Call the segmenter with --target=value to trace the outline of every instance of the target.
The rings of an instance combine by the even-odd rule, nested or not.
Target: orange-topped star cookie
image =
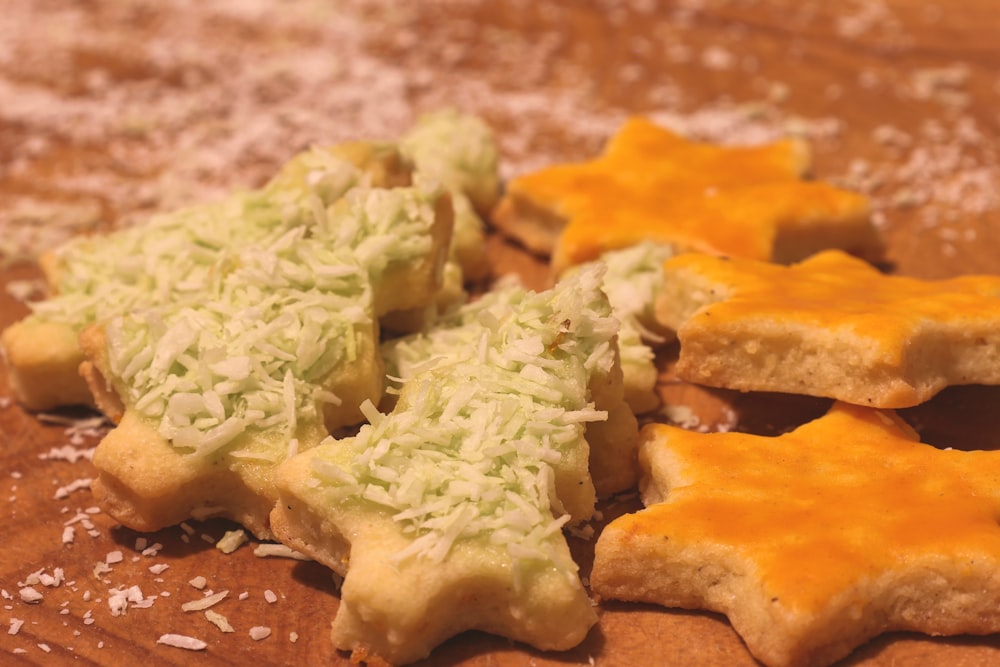
[[[656,317],[663,325],[676,330],[681,347],[676,372],[682,379],[706,385],[748,391],[771,391],[828,397],[872,407],[897,408],[917,405],[951,384],[1000,384],[1000,276],[969,276],[933,281],[884,274],[865,262],[836,250],[828,250],[791,267],[753,260],[723,258],[694,253],[673,257],[664,263],[664,285],[657,298]]]
[[[942,450],[920,443],[915,433],[893,413],[838,403],[824,416],[777,438],[735,433],[702,434],[660,424],[645,426],[640,447],[641,489],[646,509],[619,517],[605,528],[597,543],[591,584],[599,598],[650,602],[672,607],[713,610],[726,615],[753,655],[771,667],[827,665],[869,639],[886,631],[903,630],[939,635],[1000,633],[1000,452]]]
[[[556,165],[512,179],[493,217],[498,226],[536,252],[552,253],[552,266],[557,275],[571,265],[595,259],[605,252],[647,240],[673,244],[680,249],[785,262],[795,261],[823,248],[838,247],[872,259],[881,255],[881,242],[870,221],[868,199],[825,183],[802,180],[811,163],[807,144],[791,139],[754,147],[727,147],[690,141],[637,116],[627,121],[598,158],[585,163]]]

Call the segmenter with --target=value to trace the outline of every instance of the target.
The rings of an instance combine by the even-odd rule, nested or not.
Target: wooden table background
[[[434,2],[154,2],[147,0],[6,0],[0,12],[0,258],[2,262],[1,327],[27,312],[13,293],[31,289],[39,277],[32,260],[38,251],[71,234],[128,224],[158,210],[207,199],[234,187],[260,184],[286,157],[307,145],[351,138],[398,136],[421,111],[450,105],[483,115],[497,130],[506,177],[553,161],[590,157],[627,114],[642,113],[696,137],[723,142],[754,142],[798,132],[812,141],[816,176],[862,190],[873,198],[895,272],[926,277],[1000,271],[1000,13],[992,0],[891,0],[840,2],[769,0]],[[10,515],[0,525],[0,653],[3,664],[98,665],[348,664],[329,644],[327,629],[338,605],[329,575],[318,564],[255,557],[248,545],[226,557],[200,537],[219,538],[230,524],[192,522],[193,536],[176,527],[145,537],[164,546],[155,557],[139,555],[136,535],[99,512],[90,515],[94,537],[78,525],[74,543],[62,543],[63,524],[95,504],[86,487],[57,500],[57,490],[94,474],[86,457],[74,462],[45,456],[71,441],[64,427],[25,413],[10,401],[5,375],[0,378],[0,491]],[[600,624],[578,649],[549,656],[495,637],[469,632],[434,651],[428,665],[753,665],[740,640],[720,616],[614,603],[600,607]],[[792,397],[736,395],[678,384],[670,379],[670,350],[663,355],[665,398],[693,408],[707,429],[724,424],[759,433],[779,431],[821,412],[825,402]],[[944,446],[991,448],[1000,444],[996,389],[974,387],[949,390],[927,404],[903,412],[929,442]],[[891,634],[862,647],[845,662],[852,665],[985,665],[1000,662],[1000,637],[937,639]],[[231,597],[216,607],[237,629],[228,635],[179,605],[201,595],[186,582],[199,575]],[[496,236],[490,242],[495,274],[515,270],[540,283],[544,264]],[[41,569],[50,574],[61,567],[68,581],[57,587],[38,586],[45,600],[31,606],[18,597],[19,584]],[[156,600],[115,618],[107,606],[108,590],[134,585]],[[198,636],[210,646],[194,654],[154,643],[167,631]],[[125,558],[99,577],[93,567],[117,549]],[[273,634],[260,642],[248,637],[251,626],[269,626]],[[591,545],[573,541],[586,574]],[[25,621],[16,635],[2,631],[7,618]],[[74,448],[84,453],[97,439],[84,435]],[[607,507],[608,517],[633,505],[626,501]],[[154,563],[170,566],[158,577],[147,570]]]

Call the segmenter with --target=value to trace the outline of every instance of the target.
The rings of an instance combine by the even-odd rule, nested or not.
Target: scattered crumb
[[[218,603],[228,596],[230,591],[226,590],[205,597],[200,599],[181,604],[181,609],[186,612],[191,611],[199,611],[204,610]]]
[[[224,553],[229,554],[234,552],[248,540],[245,530],[241,529],[226,531],[226,533],[216,543],[215,547]]]
[[[164,634],[159,637],[156,643],[189,650],[203,650],[207,648],[206,642],[189,636],[174,634]]]
[[[226,617],[210,609],[205,611],[206,618],[223,632],[226,633],[236,632]]]
[[[192,586],[197,589],[201,590],[205,588],[207,584],[207,579],[203,576],[197,576],[187,582]]]
[[[43,599],[43,595],[38,590],[31,586],[22,587],[19,592],[22,601],[32,604],[41,602]]]
[[[89,489],[93,478],[79,478],[67,485],[58,488],[54,496],[54,499],[59,500],[67,498],[72,493],[81,489]]]
[[[159,551],[163,549],[163,545],[159,543],[154,543],[153,545],[142,550],[142,555],[148,557],[158,555]]]
[[[156,598],[152,597],[145,598],[139,586],[134,585],[127,588],[109,589],[108,605],[111,612],[112,616],[120,616],[126,614],[129,607],[142,608],[146,608],[151,607]]]
[[[249,633],[250,637],[256,641],[259,641],[265,639],[270,636],[272,630],[268,627],[262,626],[255,626],[250,629]]]
[[[258,557],[281,557],[307,561],[313,560],[311,558],[282,544],[265,543],[257,546],[254,550],[254,555]]]

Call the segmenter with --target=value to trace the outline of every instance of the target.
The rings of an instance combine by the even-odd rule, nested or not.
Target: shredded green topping
[[[438,183],[449,191],[464,193],[475,200],[479,194],[495,193],[498,188],[498,172],[499,154],[491,129],[483,120],[474,115],[464,114],[454,110],[443,110],[421,116],[415,125],[400,141],[400,150],[414,162],[417,172]]]
[[[226,199],[155,216],[146,224],[99,237],[81,237],[61,246],[55,253],[59,266],[55,297],[34,304],[34,316],[67,325],[77,331],[135,308],[170,302],[197,302],[201,293],[228,271],[234,255],[244,248],[271,242],[294,227],[311,225],[317,213],[363,179],[354,165],[321,151],[311,151],[299,158],[308,169],[308,177],[281,187],[273,183],[263,189],[235,194]]]
[[[672,246],[648,242],[644,242],[627,248],[604,253],[599,261],[607,267],[603,286],[613,310],[613,314],[622,323],[618,343],[623,366],[653,363],[654,353],[649,344],[661,342],[662,338],[650,329],[649,325],[655,321],[653,310],[655,298],[663,282],[663,263],[674,254]]]
[[[365,268],[376,288],[387,269],[414,266],[425,260],[432,247],[431,229],[435,219],[434,203],[440,191],[430,186],[421,185],[413,188],[356,188],[350,191],[337,203],[323,211],[312,234],[335,247],[349,249],[356,262]]]
[[[107,323],[110,371],[126,404],[157,424],[159,433],[177,447],[199,456],[210,456],[245,433],[277,429],[287,442],[295,437],[299,423],[320,424],[323,404],[340,402],[334,393],[337,371],[344,361],[356,358],[360,336],[373,336],[373,292],[387,267],[422,262],[431,248],[430,229],[435,217],[430,203],[436,194],[413,188],[385,189],[356,188],[327,210],[314,225],[294,227],[270,243],[246,248],[232,256],[231,270],[197,293],[197,301],[174,301],[125,313]],[[288,452],[268,447],[256,452],[237,447],[235,454],[281,461]]]
[[[480,277],[482,273],[480,265],[485,261],[485,224],[479,214],[491,206],[499,191],[499,151],[490,127],[481,118],[451,110],[445,110],[422,116],[414,127],[400,141],[400,151],[414,163],[416,183],[437,183],[451,193],[454,213],[454,225],[449,255],[451,288],[446,294],[462,295],[461,288],[466,276]]]
[[[532,293],[514,285],[459,310],[444,327],[392,343],[397,350],[429,359],[418,369],[408,362],[395,366],[407,376],[397,409],[384,416],[368,405],[369,422],[355,438],[329,442],[313,457],[314,486],[325,489],[333,502],[362,503],[390,514],[413,539],[410,546],[394,556],[399,561],[415,556],[442,561],[457,540],[482,539],[502,547],[515,563],[551,560],[548,540],[561,539],[560,529],[568,520],[554,491],[554,468],[566,456],[588,450],[584,435],[585,423],[607,418],[589,402],[589,378],[598,371],[608,372],[614,361],[613,339],[618,328],[601,288],[601,269],[595,266],[568,279],[549,292]]]
[[[175,446],[200,456],[209,456],[249,429],[258,431],[278,427],[293,439],[299,419],[320,422],[322,403],[340,400],[324,388],[324,379],[357,349],[357,337],[371,331],[371,294],[367,275],[345,249],[336,249],[316,238],[304,238],[305,228],[295,228],[270,245],[239,254],[240,267],[225,276],[215,294],[203,293],[199,305],[177,303],[134,311],[112,320],[107,326],[110,370],[123,390],[124,402],[143,416],[158,423],[158,432]]]

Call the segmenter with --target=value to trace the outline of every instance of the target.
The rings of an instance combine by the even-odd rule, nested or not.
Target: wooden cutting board
[[[0,17],[0,245],[7,261],[0,275],[0,327],[22,317],[27,308],[11,295],[40,276],[31,254],[71,232],[105,229],[236,187],[258,184],[291,153],[310,143],[400,134],[420,111],[451,105],[483,115],[496,128],[506,176],[554,161],[591,156],[628,113],[642,113],[703,139],[747,143],[791,132],[807,135],[815,151],[815,174],[871,194],[895,272],[925,277],[1000,271],[1000,16],[991,0],[843,2],[744,1],[626,2],[343,2],[334,9],[310,2],[199,3],[175,7],[134,0],[97,0],[69,8],[33,0],[11,0]],[[85,481],[95,474],[85,455],[98,439],[17,407],[0,373],[0,487],[10,515],[0,526],[0,653],[3,664],[216,665],[348,664],[347,656],[331,650],[327,630],[337,608],[336,588],[326,570],[314,563],[254,556],[252,543],[227,556],[209,544],[234,526],[223,521],[193,522],[145,536],[122,528],[95,507]],[[579,648],[550,656],[479,632],[468,633],[443,644],[425,664],[484,666],[589,664],[754,665],[736,633],[717,615],[610,602],[599,607],[600,623]],[[690,407],[707,429],[724,425],[771,434],[820,414],[827,402],[800,397],[736,394],[691,386],[672,380],[670,348],[661,353],[664,401]],[[1000,444],[997,388],[970,387],[948,390],[927,404],[902,412],[927,441],[942,446],[993,448]],[[845,663],[860,665],[986,665],[1000,661],[1000,637],[935,639],[893,633],[861,647]],[[546,281],[545,262],[495,234],[489,241],[494,274],[516,271],[538,286]],[[236,630],[224,634],[197,612],[182,612],[181,604],[204,594],[189,583],[197,577],[230,596],[216,607]],[[108,605],[109,590],[136,586],[153,604],[114,617]],[[33,573],[56,576],[58,567],[66,579],[55,585],[36,584],[44,599],[31,605],[18,592]],[[164,632],[200,637],[209,645],[197,653],[155,644]],[[638,506],[627,496],[604,506],[605,520]],[[593,545],[575,538],[571,543],[586,576]],[[271,628],[264,640],[249,637],[254,626]],[[92,416],[85,413],[61,413],[60,422]],[[121,552],[104,573],[94,567]]]

